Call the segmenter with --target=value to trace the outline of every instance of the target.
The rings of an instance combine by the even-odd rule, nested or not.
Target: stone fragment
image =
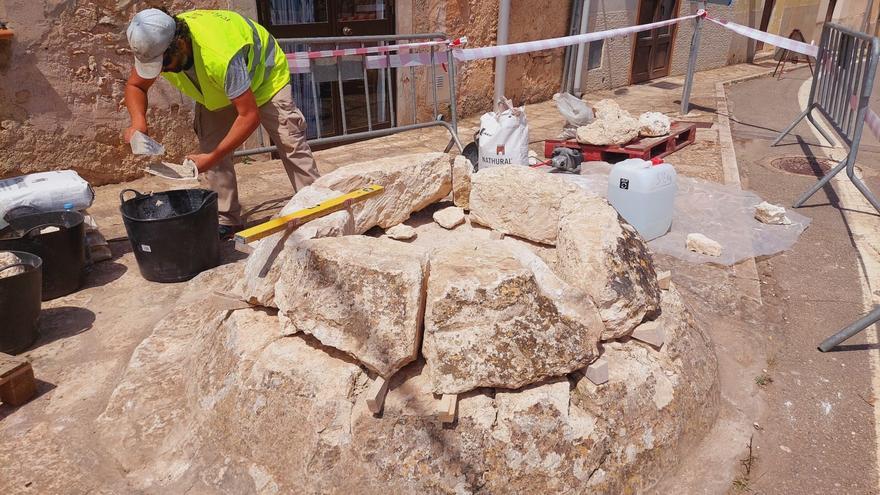
[[[587,366],[595,357],[597,340],[604,327],[588,296],[558,279],[538,257],[524,248],[518,251],[506,242],[486,241],[482,243],[459,243],[432,253],[425,318],[425,332],[422,350],[433,392],[446,394],[461,393],[480,387],[518,388],[548,377],[559,376]]]
[[[285,314],[294,330],[311,334],[323,344],[345,352],[379,375],[386,378],[417,357],[424,304],[424,288],[428,265],[427,254],[419,247],[386,239],[354,235],[334,238],[315,239],[303,242],[289,261],[276,287],[276,300],[280,312]]]
[[[505,233],[493,230],[490,233],[490,239],[495,240],[503,240],[505,237]]]
[[[367,397],[367,405],[370,411],[374,414],[378,414],[382,412],[383,407],[388,388],[388,381],[380,376],[379,375],[371,384],[366,393]]]
[[[601,385],[609,381],[608,361],[604,358],[599,358],[588,366],[585,370],[584,375],[587,378],[595,385]]]
[[[469,207],[469,199],[471,187],[471,176],[473,172],[473,165],[468,159],[461,155],[457,155],[453,160],[452,177],[452,194],[453,204],[468,211]]]
[[[657,281],[658,285],[661,290],[669,290],[671,282],[671,271],[663,271],[657,273]]]
[[[598,308],[606,329],[602,336],[603,340],[615,339],[627,335],[648,315],[657,311],[660,303],[660,291],[652,260],[645,243],[635,231],[624,224],[615,210],[601,197],[580,195],[567,196],[562,204],[557,245],[557,258],[555,270],[562,279],[588,293]]]
[[[355,230],[359,235],[377,225],[383,228],[388,228],[402,223],[408,219],[412,213],[444,198],[452,192],[453,160],[451,155],[444,153],[421,153],[402,156],[384,158],[367,162],[354,164],[339,168],[315,181],[314,186],[331,189],[340,193],[347,193],[356,189],[372,185],[382,185],[385,189],[383,193],[356,204],[352,208],[355,218]]]
[[[578,127],[576,133],[577,141],[584,144],[601,145],[615,144],[620,145],[628,143],[638,136],[640,124],[629,112],[623,110],[612,100],[600,100],[595,106],[596,119],[588,125]]]
[[[608,99],[604,99],[597,102],[593,105],[594,114],[596,119],[614,119],[619,118],[622,112],[624,112],[618,104],[614,100]]]
[[[26,272],[26,267],[22,266],[16,266],[9,268],[5,268],[22,262],[23,261],[13,253],[8,251],[0,251],[0,278],[12,277],[20,274]]]
[[[639,120],[640,125],[639,134],[645,137],[657,137],[669,134],[671,126],[671,121],[669,117],[659,112],[646,112],[640,115]]]
[[[439,404],[438,417],[442,423],[451,423],[455,421],[456,411],[458,400],[457,394],[443,394]]]
[[[689,233],[686,238],[686,248],[691,251],[709,256],[716,257],[720,256],[722,253],[722,248],[721,244],[700,233]]]
[[[754,218],[759,221],[766,224],[781,225],[791,225],[791,220],[785,215],[786,211],[784,207],[772,204],[765,201],[759,204],[755,208]]]
[[[331,237],[354,234],[355,226],[351,214],[347,211],[340,211],[311,221],[291,232],[279,232],[257,242],[245,265],[244,272],[234,291],[250,304],[277,308],[275,301],[275,286],[283,270],[290,253],[303,241],[314,238]],[[302,189],[294,195],[277,216],[283,216],[305,208],[339,195],[336,191],[311,185]]]
[[[451,230],[465,222],[465,217],[463,209],[455,206],[451,206],[437,211],[433,214],[434,221],[442,227],[448,230]]]
[[[389,238],[397,240],[410,240],[414,239],[417,235],[415,228],[404,224],[400,224],[386,230],[385,233]]]
[[[640,325],[634,329],[630,337],[646,343],[658,348],[662,347],[665,339],[665,331],[658,321],[649,321]]]
[[[514,235],[536,242],[555,245],[561,199],[572,193],[580,191],[578,187],[555,174],[549,174],[526,167],[518,166],[503,166],[482,170],[472,176],[472,186],[470,198],[470,217],[471,221],[506,234]]]

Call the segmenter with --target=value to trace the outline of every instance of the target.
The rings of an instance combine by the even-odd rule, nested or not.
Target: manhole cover
[[[798,156],[776,158],[770,161],[770,166],[783,171],[800,175],[820,177],[829,171],[835,166],[837,162],[827,159],[814,157]]]

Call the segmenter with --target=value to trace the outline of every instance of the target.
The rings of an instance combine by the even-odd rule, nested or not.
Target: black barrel
[[[49,212],[23,215],[9,220],[9,226],[0,231],[0,250],[16,250],[34,254],[41,258],[43,263],[42,290],[42,298],[46,301],[73,293],[79,289],[83,282],[85,263],[84,218],[81,213],[74,211],[53,211]]]
[[[36,340],[38,336],[38,319],[41,309],[42,277],[42,260],[37,256],[27,252],[12,251],[22,262],[14,265],[0,266],[0,277],[3,271],[19,266],[25,266],[25,272],[0,279],[0,338],[0,353],[15,354],[22,352],[31,346]]]
[[[120,209],[128,236],[137,261],[140,272],[145,279],[157,282],[178,282],[188,280],[203,271],[217,266],[219,262],[218,211],[217,193],[203,189],[175,190],[146,194],[130,189],[125,189],[120,194]],[[134,193],[134,197],[126,200],[124,196],[129,192]]]

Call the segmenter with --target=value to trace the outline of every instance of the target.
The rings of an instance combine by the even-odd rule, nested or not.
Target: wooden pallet
[[[600,161],[615,162],[630,158],[640,158],[646,160],[654,158],[662,158],[694,142],[696,135],[697,125],[691,123],[673,122],[669,134],[665,136],[648,138],[641,138],[623,146],[614,145],[600,146],[581,144],[576,141],[549,140],[545,141],[544,155],[549,158],[552,154],[553,149],[560,146],[581,150],[585,161]]]
[[[0,401],[6,404],[16,407],[22,405],[31,399],[36,394],[36,383],[32,367],[29,361],[24,358],[0,353]]]

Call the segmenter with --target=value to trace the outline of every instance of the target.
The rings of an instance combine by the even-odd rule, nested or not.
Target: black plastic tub
[[[41,309],[42,279],[42,260],[34,254],[18,251],[11,251],[22,260],[21,264],[5,266],[0,266],[0,271],[24,265],[26,272],[0,279],[0,338],[0,352],[11,354],[18,354],[29,348],[36,340],[38,336],[38,320]]]
[[[8,227],[0,231],[0,250],[9,250],[22,251],[34,254],[42,259],[42,298],[46,301],[67,295],[77,291],[81,287],[84,278],[85,260],[84,217],[80,212],[64,210],[24,215],[10,219]]]
[[[203,271],[217,266],[219,262],[218,209],[216,192],[203,189],[186,189],[144,194],[131,189],[125,189],[120,194],[120,211],[141,274],[148,281],[170,283],[188,280]],[[126,193],[135,193],[133,198],[125,199]]]

